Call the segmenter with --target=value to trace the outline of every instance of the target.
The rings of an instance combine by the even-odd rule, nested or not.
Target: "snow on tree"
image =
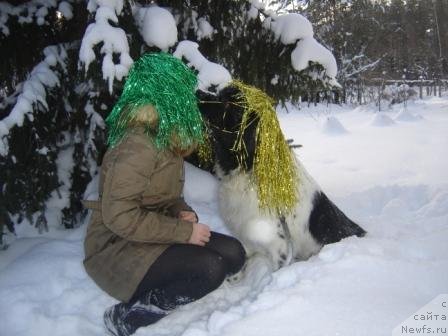
[[[144,7],[138,8],[137,16],[138,14],[137,25],[139,26],[140,32],[146,44],[151,47],[154,46],[163,51],[167,51],[171,47],[177,42],[177,29],[175,20],[171,13],[166,9],[156,6],[149,7]]]
[[[101,54],[103,54],[102,67],[103,79],[108,81],[109,93],[112,93],[113,87],[112,85],[115,78],[120,81],[128,72],[133,61],[129,54],[129,47],[125,31],[121,28],[113,27],[108,21],[118,24],[118,19],[117,15],[121,14],[123,7],[123,0],[118,0],[100,1],[90,0],[88,4],[88,10],[95,13],[95,22],[89,25],[82,40],[79,55],[79,59],[84,65],[87,70],[89,64],[97,58],[93,49],[95,45],[102,43]],[[114,64],[113,57],[114,53],[119,55],[119,62]]]
[[[0,3],[0,28],[4,35],[9,35],[10,32],[7,23],[9,19],[9,16],[13,16],[17,18],[19,23],[35,23],[40,26],[48,24],[47,17],[51,9],[58,7],[62,14],[62,15],[67,14],[66,18],[70,19],[72,7],[69,2],[63,1],[59,3],[55,0],[32,0],[28,2],[17,6],[12,5],[7,2]]]
[[[48,47],[44,49],[45,59],[41,62],[31,71],[30,76],[23,84],[22,92],[18,95],[17,100],[9,115],[0,121],[0,155],[6,155],[9,149],[7,136],[11,128],[15,126],[19,127],[23,126],[25,117],[28,117],[32,122],[33,118],[33,105],[40,104],[47,110],[49,109],[46,99],[46,88],[50,89],[60,84],[58,78],[51,68],[58,64],[64,67],[64,61],[67,56],[63,48],[59,55],[56,47]]]
[[[336,80],[337,70],[336,60],[331,52],[314,39],[314,34],[311,22],[303,16],[297,13],[289,13],[281,15],[272,14],[268,15],[268,24],[264,24],[274,32],[276,39],[280,40],[282,44],[286,45],[297,44],[291,54],[291,62],[294,69],[298,71],[302,71],[306,69],[310,66],[310,62],[320,64],[324,69],[324,76],[320,76],[324,81],[328,81],[331,85],[338,85]],[[254,1],[253,4],[255,8],[263,9],[264,8]],[[316,79],[320,77],[318,75]]]
[[[178,58],[182,59],[183,58],[187,60],[187,64],[198,72],[198,90],[207,91],[211,88],[215,87],[219,90],[225,87],[232,79],[230,73],[221,65],[209,61],[202,55],[198,49],[199,47],[198,43],[186,40],[179,43],[173,55]]]

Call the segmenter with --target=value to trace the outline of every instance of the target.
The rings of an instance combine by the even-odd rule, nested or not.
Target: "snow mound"
[[[430,211],[431,215],[435,215],[440,214],[435,210],[429,210],[429,208],[441,210],[445,212],[448,208],[443,206],[446,198],[448,202],[448,195],[441,191],[432,192],[427,186],[421,185],[406,186],[393,184],[384,186],[375,186],[362,191],[353,193],[349,195],[337,199],[337,203],[344,209],[355,217],[366,217],[367,212],[371,217],[383,217],[386,215],[390,218],[394,217],[398,212],[400,216],[410,217],[410,215],[414,216],[423,211]]]
[[[417,211],[417,215],[422,218],[435,217],[443,216],[448,208],[448,192],[443,190],[436,193],[434,197]]]
[[[347,134],[348,132],[345,128],[337,118],[333,116],[329,116],[324,123],[322,129],[325,134],[334,135],[338,135]]]
[[[382,113],[376,113],[374,117],[371,122],[372,127],[373,126],[382,127],[386,127],[390,126],[395,125],[395,122],[388,116]]]
[[[185,40],[179,43],[173,55],[180,59],[185,58],[188,62],[188,66],[192,67],[198,71],[198,90],[207,91],[214,87],[216,87],[218,91],[228,85],[232,78],[228,70],[221,65],[208,61],[201,53],[198,49],[199,46],[196,42]]]
[[[399,198],[394,198],[387,203],[382,210],[381,215],[381,217],[392,217],[402,215],[403,213],[407,213],[409,210],[406,202],[403,200]]]
[[[396,121],[413,122],[418,121],[423,119],[423,117],[418,114],[413,114],[407,110],[403,109],[404,110],[401,110],[395,118]]]
[[[144,40],[148,46],[155,46],[161,50],[166,51],[177,42],[177,37],[178,33],[175,19],[168,10],[154,5],[150,7],[143,7],[139,9],[138,17],[142,18],[137,22]]]

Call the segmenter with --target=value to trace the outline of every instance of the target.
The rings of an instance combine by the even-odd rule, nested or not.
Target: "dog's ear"
[[[240,93],[240,92],[236,87],[230,86],[228,86],[219,91],[218,97],[219,95],[219,100],[223,102],[235,102],[238,100],[238,96]]]
[[[223,89],[219,92],[219,99],[222,103],[222,107],[224,111],[223,118],[223,128],[229,130],[237,130],[241,124],[244,112],[244,110],[239,101],[241,92],[237,88],[232,86],[228,86]]]
[[[232,132],[237,132],[240,130],[244,115],[244,108],[241,101],[241,91],[235,87],[231,86],[225,88],[219,92],[219,100],[223,103],[225,112],[223,120],[224,126],[223,128]],[[256,145],[256,131],[258,123],[258,117],[254,114],[250,115],[242,135],[242,139],[244,143],[245,157],[244,167],[248,170],[252,169]],[[228,146],[231,145],[229,149],[233,148],[238,133],[235,133],[229,137]],[[231,152],[233,156],[236,153]]]
[[[240,97],[241,92],[236,87],[228,86],[220,91],[217,95],[202,91],[198,91],[197,95],[199,102],[199,108],[202,115],[209,125],[213,135],[213,146],[216,159],[225,174],[239,166],[239,154],[234,152],[234,147],[240,129],[244,114],[244,109],[240,102]],[[247,152],[245,168],[249,170],[252,169],[254,155],[256,143],[256,135],[257,121],[255,116],[251,116],[243,135],[244,147]]]
[[[219,96],[209,92],[206,92],[199,90],[195,93],[198,99],[198,105],[200,112],[204,119],[213,125],[217,127],[221,127],[222,120],[222,116],[224,112],[224,108],[222,104],[221,104],[219,100]]]
[[[216,128],[222,130],[236,130],[241,123],[244,110],[238,103],[238,96],[240,92],[237,88],[230,86],[223,88],[218,94],[215,94],[198,90],[196,94],[198,99],[198,106],[203,118]]]

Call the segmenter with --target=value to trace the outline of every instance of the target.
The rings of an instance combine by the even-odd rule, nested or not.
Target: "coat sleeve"
[[[121,144],[113,163],[105,177],[101,206],[104,224],[116,234],[130,241],[154,243],[186,243],[192,234],[192,223],[163,215],[159,213],[145,209],[141,205],[141,196],[150,182],[150,177],[156,164],[157,152],[152,146],[141,141],[137,141],[129,137]]]
[[[190,211],[195,213],[196,214],[194,210],[186,203],[183,197],[179,197],[181,198],[176,199],[169,205],[167,209],[170,215],[174,217],[178,217],[180,211]]]

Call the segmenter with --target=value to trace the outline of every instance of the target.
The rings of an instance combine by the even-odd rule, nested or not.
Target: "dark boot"
[[[152,305],[145,305],[138,302],[131,306],[128,304],[120,303],[110,307],[104,312],[104,323],[107,331],[114,336],[128,336],[133,334],[138,328],[152,324],[156,322],[168,314],[168,312]]]

